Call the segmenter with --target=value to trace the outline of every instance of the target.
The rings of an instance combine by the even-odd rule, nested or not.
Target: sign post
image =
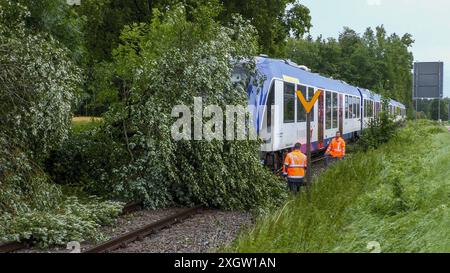
[[[311,164],[311,113],[309,112],[307,112],[307,124],[306,128],[307,140],[307,149],[306,147],[307,155],[307,159],[308,167],[306,170],[306,179],[307,187],[310,188],[312,184],[311,177],[312,174],[311,169],[312,165]]]
[[[306,171],[306,181],[308,189],[312,186],[312,174],[311,165],[312,167],[311,160],[311,110],[312,110],[322,91],[323,90],[318,90],[310,101],[306,101],[301,91],[296,92],[297,96],[301,102],[306,111],[307,123],[306,129],[307,141],[306,145],[307,145],[306,149],[307,153],[307,161],[308,167]]]
[[[442,119],[441,118],[441,101],[443,97],[444,62],[415,62],[414,65],[413,100],[415,101],[416,107],[416,121],[418,118],[418,99],[438,99],[438,120]]]

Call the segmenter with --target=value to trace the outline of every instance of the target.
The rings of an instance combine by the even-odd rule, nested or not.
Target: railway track
[[[27,249],[31,247],[33,242],[29,241],[24,241],[26,242],[8,242],[1,244],[0,245],[0,253],[8,253],[21,250]],[[137,202],[133,202],[126,204],[122,210],[121,215],[124,215],[132,213],[141,210],[143,206],[143,202],[141,201],[135,201]]]
[[[312,158],[311,161],[312,164],[317,163],[325,160],[326,157],[324,156],[320,156],[316,158]]]
[[[193,208],[189,208],[182,211],[173,215],[156,222],[147,225],[130,232],[124,234],[120,236],[86,250],[82,253],[98,253],[109,252],[117,249],[124,248],[130,243],[136,241],[142,241],[146,237],[152,234],[154,234],[163,229],[171,226],[175,224],[179,223],[193,215],[197,213],[201,207],[199,206]]]
[[[156,222],[147,225],[112,239],[108,241],[88,249],[82,253],[97,253],[108,252],[123,248],[128,244],[132,242],[142,240],[146,237],[168,227],[181,222],[186,219],[195,214],[201,209],[198,206],[197,207],[186,209],[180,212]],[[33,244],[30,242],[7,242],[9,243],[0,244],[0,253],[8,253],[30,248]],[[142,200],[124,205],[121,215],[129,214],[141,210],[143,206]],[[315,164],[325,160],[325,156],[321,155],[311,159],[311,163]]]

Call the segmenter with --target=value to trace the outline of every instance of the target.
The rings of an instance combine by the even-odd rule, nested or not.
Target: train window
[[[350,96],[349,99],[349,119],[352,119],[356,117],[356,110],[354,106],[354,97]]]
[[[332,100],[333,106],[332,104],[333,110],[332,127],[333,128],[337,128],[338,126],[338,97],[337,93],[332,93]]]
[[[358,118],[359,114],[358,102],[358,98],[354,97],[353,98],[353,105],[354,113],[353,118],[355,118],[353,119]]]
[[[364,102],[364,117],[367,118],[371,117],[371,101],[365,99]]]
[[[345,95],[345,119],[348,119],[349,117],[349,106],[348,97],[349,96]]]
[[[295,90],[295,85],[293,84],[288,83],[284,83],[284,107],[283,111],[284,115],[284,123],[294,123],[295,121],[295,97],[296,99]]]
[[[369,117],[373,117],[374,111],[373,107],[374,105],[373,101],[369,101],[369,106],[368,113]]]
[[[357,97],[355,97],[356,103],[356,118],[360,118],[361,116],[361,102],[359,98]]]
[[[266,105],[267,113],[267,127],[268,129],[272,127],[272,106],[275,104],[274,83],[272,83],[268,96]]]
[[[306,122],[306,111],[297,96],[297,122]],[[306,100],[307,98],[307,93],[306,95],[307,90],[307,87],[305,86],[300,85],[299,87],[298,85],[298,90],[300,90],[303,95]]]
[[[367,116],[367,111],[368,113],[367,108],[368,110],[367,105],[367,101],[368,100],[364,99],[364,118],[368,117]]]
[[[332,128],[331,123],[332,116],[331,103],[331,92],[327,91],[326,94],[326,128],[327,130]]]
[[[315,89],[313,87],[309,87],[308,90],[308,101],[311,101],[315,93]],[[311,111],[311,122],[314,122],[315,118],[315,107],[313,107]]]

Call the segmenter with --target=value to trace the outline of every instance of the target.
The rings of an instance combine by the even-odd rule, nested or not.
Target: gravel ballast
[[[206,253],[215,252],[222,247],[231,243],[236,237],[241,229],[252,225],[252,217],[250,213],[236,212],[227,212],[215,210],[201,210],[198,214],[194,215],[180,223],[151,236],[146,238],[142,241],[137,241],[130,244],[125,248],[116,250],[117,253]]]

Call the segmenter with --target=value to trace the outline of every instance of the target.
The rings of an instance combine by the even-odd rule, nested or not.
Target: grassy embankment
[[[438,126],[426,121],[411,122],[399,132],[397,136],[379,149],[362,154],[356,154],[350,159],[335,165],[318,178],[313,188],[310,202],[304,194],[288,203],[270,216],[259,220],[255,228],[240,236],[230,250],[240,252],[369,252],[368,242],[376,242],[380,244],[382,252],[450,252],[450,135],[446,128]]]

